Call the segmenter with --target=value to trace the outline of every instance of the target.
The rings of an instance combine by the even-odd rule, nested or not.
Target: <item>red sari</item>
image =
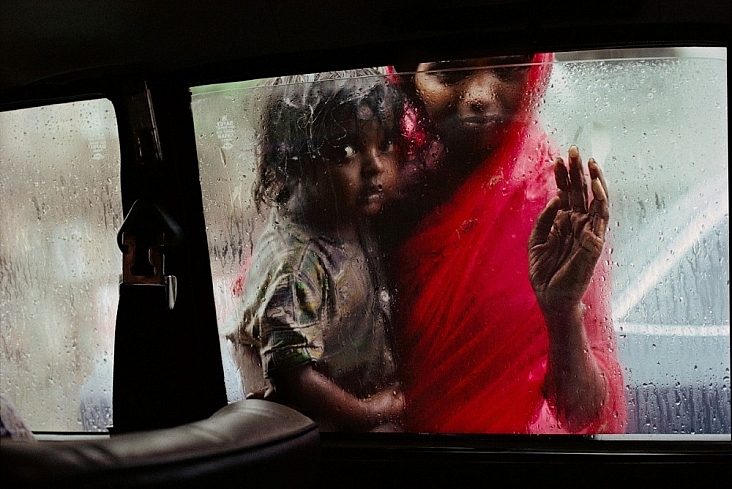
[[[536,109],[549,77],[552,55],[536,55],[534,61],[542,63],[531,67],[523,109],[513,122],[501,146],[470,176],[449,202],[427,216],[398,250],[394,260],[399,298],[397,325],[397,348],[400,352],[407,405],[406,422],[408,431],[454,433],[551,433],[564,432],[546,402],[543,392],[548,363],[549,341],[546,326],[529,281],[527,243],[535,218],[556,192],[551,161],[558,154],[536,120]],[[595,358],[605,377],[609,395],[599,418],[584,429],[585,433],[614,433],[624,431],[625,409],[622,374],[617,359],[608,301],[609,270],[604,265],[606,256],[602,258],[583,301],[586,307],[584,323]]]

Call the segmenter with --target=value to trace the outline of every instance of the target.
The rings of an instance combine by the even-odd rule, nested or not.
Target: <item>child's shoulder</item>
[[[279,268],[288,268],[294,272],[332,268],[336,264],[342,261],[340,257],[342,248],[337,241],[329,237],[318,234],[305,224],[283,215],[273,213],[269,220],[267,227],[261,236],[255,251],[255,257],[258,256],[264,261]]]

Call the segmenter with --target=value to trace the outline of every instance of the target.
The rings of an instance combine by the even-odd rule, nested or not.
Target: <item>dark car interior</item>
[[[98,433],[30,425],[39,441],[32,443],[3,439],[1,479],[15,487],[191,487],[254,484],[273,487],[398,487],[562,485],[583,486],[653,481],[656,485],[677,487],[729,478],[732,444],[729,433],[729,367],[719,395],[721,410],[708,416],[725,427],[719,436],[658,437],[648,436],[434,434],[430,433],[322,433],[311,419],[284,405],[258,399],[228,400],[212,268],[215,259],[207,233],[197,132],[191,88],[267,77],[378,66],[410,66],[426,60],[472,58],[544,52],[588,52],[595,50],[702,48],[722,49],[726,60],[732,11],[729,1],[600,1],[469,0],[450,3],[406,0],[337,2],[193,1],[108,1],[70,0],[65,2],[4,0],[0,6],[0,109],[3,113],[72,102],[108,99],[116,120],[120,152],[114,157],[101,145],[95,154],[118,173],[121,216],[106,226],[110,249],[121,258],[117,307],[104,313],[113,328],[113,422]],[[24,382],[11,365],[23,364],[13,346],[15,316],[1,310],[3,389]],[[75,239],[74,216],[63,217],[73,252],[94,263],[96,248]],[[1,229],[29,249],[44,246],[23,230]],[[74,263],[58,258],[44,266],[68,278],[75,273]],[[13,261],[0,254],[3,288],[9,287]],[[52,317],[40,295],[28,318]],[[88,301],[93,292],[80,288],[74,297],[77,302]],[[0,308],[11,311],[12,294],[0,296]],[[0,131],[15,139],[27,137],[2,124]],[[10,193],[12,185],[0,175],[0,191]],[[23,167],[8,159],[1,171]],[[45,208],[34,200],[40,219]],[[49,400],[46,412],[53,413],[55,401]],[[729,311],[724,337],[729,342]],[[24,403],[14,401],[22,416]],[[640,388],[635,396],[651,396]]]

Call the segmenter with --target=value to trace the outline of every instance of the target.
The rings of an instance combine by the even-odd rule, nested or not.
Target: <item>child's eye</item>
[[[327,162],[336,163],[340,163],[350,159],[356,155],[356,148],[352,145],[345,144],[336,146],[327,145],[320,149],[320,154]]]
[[[354,156],[355,156],[356,152],[355,148],[351,145],[347,145],[347,146],[342,147],[343,157],[346,158],[350,158]]]

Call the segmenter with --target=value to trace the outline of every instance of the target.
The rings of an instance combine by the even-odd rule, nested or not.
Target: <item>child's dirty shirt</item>
[[[237,328],[227,336],[241,344],[250,344],[259,349],[265,377],[272,378],[277,371],[294,368],[312,362],[315,369],[346,391],[361,399],[383,389],[395,380],[395,364],[387,331],[390,319],[390,298],[376,248],[367,241],[343,241],[315,234],[306,226],[292,221],[273,211],[265,230],[254,247],[252,263],[248,270],[235,316]]]

